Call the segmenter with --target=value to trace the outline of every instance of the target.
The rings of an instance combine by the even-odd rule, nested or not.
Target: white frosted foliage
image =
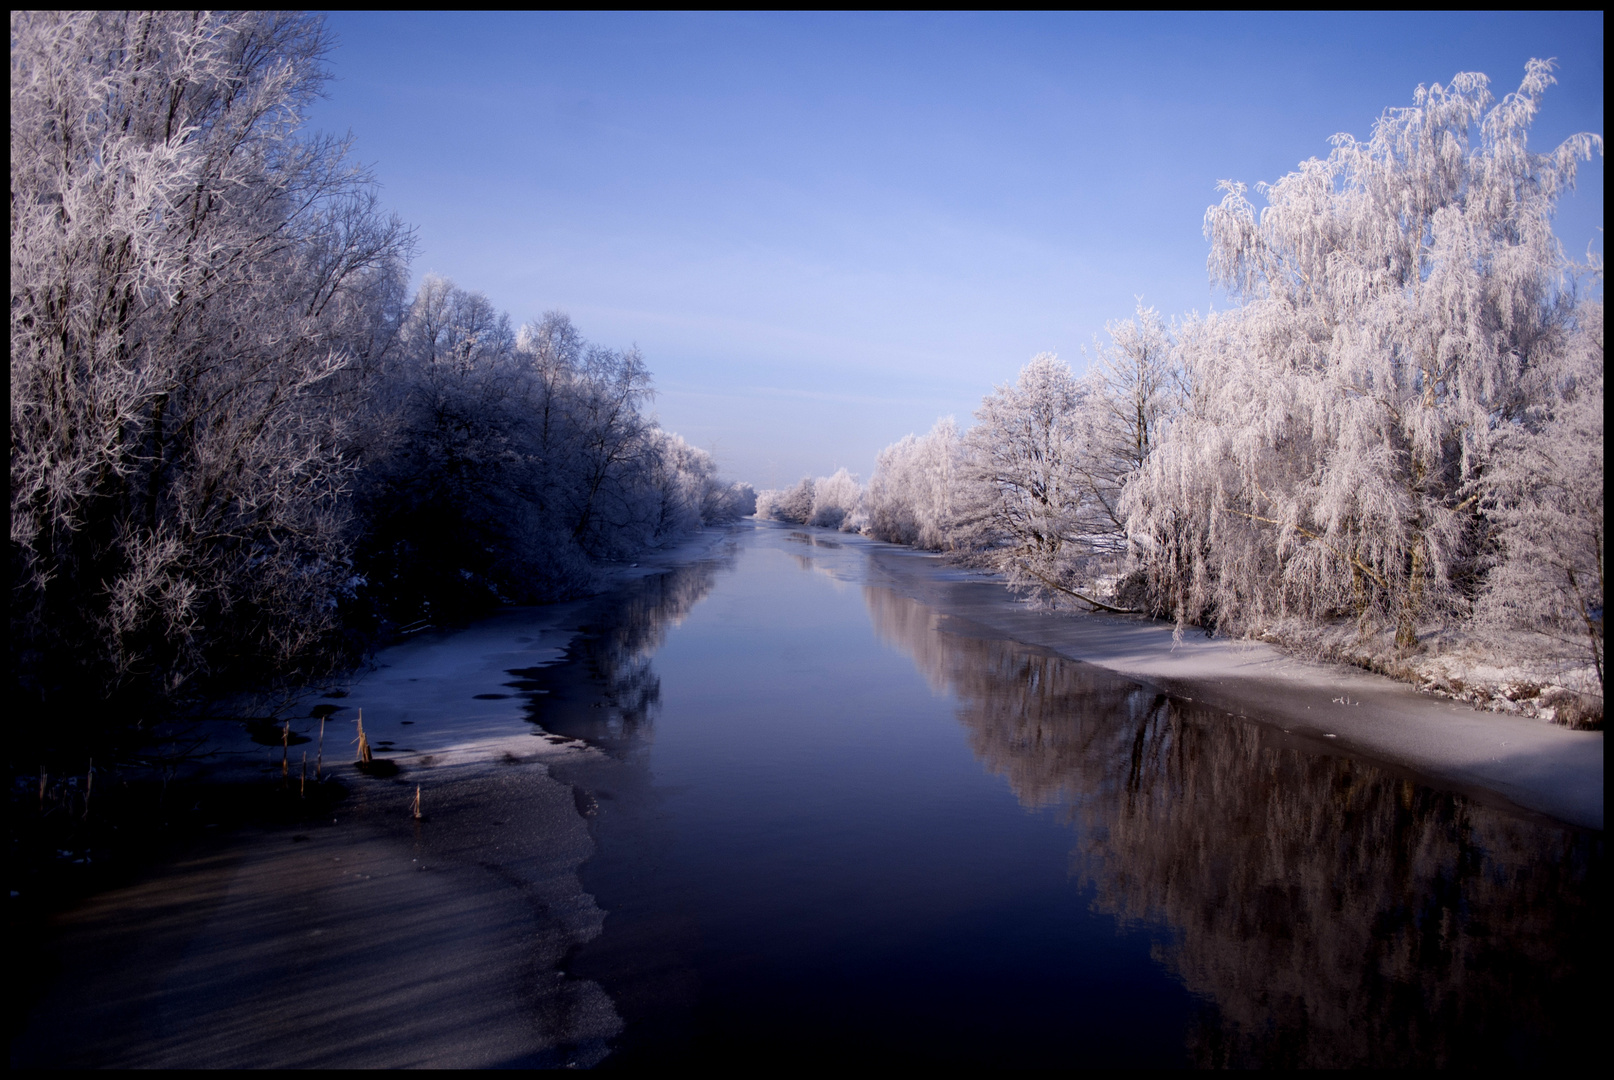
[[[1413,645],[1422,626],[1469,614],[1497,542],[1484,506],[1499,448],[1547,395],[1573,326],[1573,287],[1550,220],[1557,197],[1574,182],[1576,163],[1602,151],[1600,137],[1578,134],[1544,155],[1529,152],[1525,137],[1551,79],[1551,64],[1532,60],[1519,90],[1494,104],[1483,75],[1461,74],[1447,86],[1419,87],[1412,107],[1387,110],[1366,142],[1335,135],[1331,153],[1258,190],[1268,204],[1258,212],[1242,184],[1224,182],[1225,199],[1206,214],[1210,274],[1241,302],[1236,310],[1195,321],[1180,330],[1190,398],[1185,414],[1167,430],[1124,501],[1132,528],[1146,549],[1155,594],[1179,619],[1247,629],[1286,614],[1315,619],[1341,614],[1394,623],[1401,646]]]
[[[950,535],[954,522],[954,509],[962,461],[962,441],[953,418],[941,418],[925,436],[910,435],[882,450],[863,501],[868,519],[867,532],[878,539],[934,550],[952,547]]]
[[[327,41],[316,18],[284,13],[151,12],[13,12],[11,24],[11,513],[14,650],[22,683],[168,694],[200,675],[313,662],[335,624],[333,610],[349,576],[343,495],[359,459],[354,396],[389,340],[411,238],[397,220],[378,212],[371,178],[347,157],[345,142],[301,134],[302,114],[320,90]]]

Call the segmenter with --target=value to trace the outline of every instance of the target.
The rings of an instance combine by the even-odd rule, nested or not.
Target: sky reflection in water
[[[1003,640],[865,580],[863,542],[766,527],[744,533],[729,557],[653,578],[606,604],[564,664],[515,674],[541,727],[605,747],[610,759],[562,775],[595,797],[598,851],[583,880],[609,914],[604,935],[571,958],[572,973],[602,981],[630,1025],[613,1063],[882,1060],[1019,1065],[1347,1065],[1536,1063],[1573,1056],[1589,1039],[1599,1001],[1587,960],[1601,951],[1602,837],[1484,805],[1038,649]]]

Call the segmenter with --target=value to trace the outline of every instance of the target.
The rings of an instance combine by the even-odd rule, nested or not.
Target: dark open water
[[[582,880],[608,914],[603,935],[569,958],[570,973],[602,982],[629,1025],[608,1065],[925,1063],[1006,1066],[1552,1064],[1600,1048],[1605,864],[1602,836],[1432,788],[1408,774],[1200,706],[958,621],[875,583],[876,544],[764,525],[741,531],[725,557],[654,578],[598,606],[595,624],[559,665],[514,672],[535,724],[603,747],[608,759],[569,772],[599,847]]]

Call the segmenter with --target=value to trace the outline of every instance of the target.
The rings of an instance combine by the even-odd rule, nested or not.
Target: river
[[[602,935],[573,952],[567,969],[604,986],[627,1022],[614,1063],[898,1060],[989,1065],[1340,1065],[1538,1063],[1564,1055],[1590,1030],[1603,877],[1602,835],[1435,788],[1413,776],[1002,637],[881,585],[880,546],[826,532],[761,525],[724,558],[674,571],[607,615],[523,690],[531,722],[606,752],[557,770],[585,796],[597,850],[581,879],[607,914]]]
[[[1606,882],[1603,834],[1357,752],[1328,735],[1210,705],[1171,686],[1121,676],[962,616],[943,594],[968,589],[978,612],[1015,603],[995,585],[864,538],[748,521],[697,556],[642,569],[607,595],[555,609],[529,609],[399,647],[320,710],[345,720],[362,707],[371,739],[404,770],[390,779],[350,774],[346,807],[318,829],[256,831],[66,920],[63,970],[89,972],[43,1006],[12,1064],[789,1066],[892,1062],[998,1067],[1564,1065],[1598,1048]],[[126,954],[134,975],[108,976],[106,956]],[[279,775],[259,748],[252,768]],[[423,790],[424,821],[406,812]]]

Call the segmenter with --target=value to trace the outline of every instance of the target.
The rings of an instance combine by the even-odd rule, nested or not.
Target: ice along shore
[[[1174,642],[1171,626],[1143,617],[1039,612],[1013,600],[996,578],[952,569],[940,556],[856,538],[850,542],[868,543],[871,579],[931,606],[941,618],[971,623],[989,632],[1055,651],[1071,659],[1091,663],[1209,705],[1413,771],[1433,781],[1470,793],[1492,793],[1517,805],[1581,827],[1603,829],[1603,732],[1570,730],[1542,720],[1483,711],[1350,666],[1303,661],[1265,643],[1211,638],[1193,632]]]

